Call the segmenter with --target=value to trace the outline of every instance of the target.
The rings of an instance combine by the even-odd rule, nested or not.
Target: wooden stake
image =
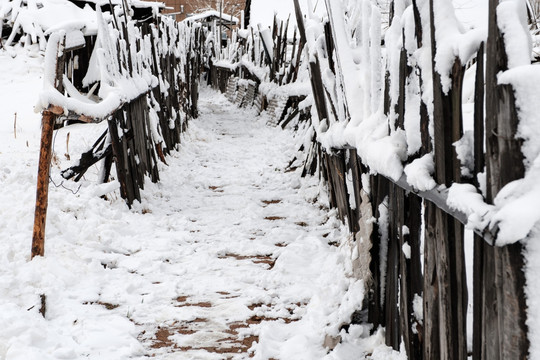
[[[43,111],[42,124],[42,130],[38,171],[35,214],[32,243],[32,250],[31,257],[40,256],[44,256],[44,242],[48,196],[49,174],[52,150],[52,141],[54,124],[56,117],[51,111]]]
[[[40,297],[40,302],[41,304],[40,309],[39,311],[41,315],[45,318],[46,314],[46,296],[45,294],[41,294]]]

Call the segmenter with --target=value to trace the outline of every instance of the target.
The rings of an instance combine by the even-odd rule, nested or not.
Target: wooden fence
[[[131,20],[124,14],[124,18],[114,18],[114,23],[106,23],[98,9],[99,28],[97,37],[86,37],[86,44],[84,48],[65,49],[63,33],[51,34],[47,47],[46,64],[55,64],[53,68],[46,70],[45,85],[42,102],[44,107],[42,141],[38,179],[36,212],[32,250],[32,256],[43,255],[47,196],[53,127],[68,125],[74,122],[96,123],[107,120],[108,127],[91,148],[82,155],[78,163],[62,172],[62,177],[79,181],[91,165],[103,161],[102,182],[109,182],[113,162],[116,168],[116,178],[120,185],[120,193],[130,207],[135,200],[141,201],[140,193],[147,175],[154,182],[159,181],[158,159],[166,163],[165,156],[177,146],[190,118],[197,117],[198,85],[201,63],[201,28],[184,26],[168,18],[156,17],[144,22]],[[95,92],[106,87],[112,87],[102,98],[92,103],[81,98],[91,99]],[[98,53],[103,55],[99,58],[101,69],[95,68]],[[101,49],[96,51],[95,47],[98,42]]]
[[[266,110],[272,121],[284,127],[288,125],[295,119],[305,121],[310,115],[309,111],[300,110],[297,105],[306,98],[307,93],[289,93],[285,90],[287,85],[295,83],[297,79],[305,43],[301,41],[295,28],[291,39],[289,39],[289,20],[281,21],[274,17],[273,27],[265,29],[249,27],[245,29],[236,30],[226,46],[220,47],[213,46],[205,56],[208,60],[207,66],[207,81],[213,88],[221,91],[233,102],[241,106],[255,106],[259,112]],[[282,87],[279,94],[262,91],[260,85],[264,83]],[[217,37],[219,34],[212,34],[213,29],[208,32],[207,36]]]
[[[226,47],[215,41],[209,46],[201,47],[209,38],[220,39],[217,35],[196,27],[186,29],[174,24],[160,23],[139,28],[141,40],[150,37],[152,55],[138,61],[130,49],[144,48],[145,42],[130,46],[128,20],[117,24],[121,36],[112,48],[125,49],[114,53],[122,74],[148,70],[163,84],[173,86],[165,90],[155,84],[100,117],[73,111],[78,120],[90,121],[109,120],[109,129],[86,155],[90,164],[104,158],[106,167],[115,161],[123,195],[129,203],[139,198],[145,175],[158,179],[156,163],[179,142],[186,116],[196,117],[198,71],[203,66],[207,68],[208,81],[240,106],[257,104],[284,127],[296,118],[312,122],[312,143],[305,151],[304,175],[319,175],[328,186],[330,204],[355,235],[353,242],[370,264],[355,263],[367,286],[368,322],[386,329],[386,344],[398,350],[402,342],[410,359],[467,359],[469,355],[467,340],[467,310],[469,296],[473,298],[472,359],[525,359],[528,352],[523,264],[520,243],[497,247],[497,226],[475,228],[472,295],[467,287],[464,238],[468,214],[448,206],[449,188],[456,183],[472,183],[481,195],[478,175],[486,171],[486,203],[491,205],[502,187],[525,174],[521,142],[516,136],[518,120],[513,87],[497,83],[497,74],[509,68],[504,39],[497,24],[496,13],[497,0],[490,0],[488,37],[474,45],[475,54],[464,61],[461,57],[451,58],[448,72],[441,71],[435,60],[442,45],[438,41],[434,14],[439,10],[432,0],[422,3],[412,2],[408,20],[413,21],[413,31],[390,6],[390,30],[395,36],[389,37],[385,56],[380,49],[380,11],[368,1],[358,1],[358,12],[343,13],[337,2],[327,0],[328,20],[321,24],[322,31],[306,31],[303,13],[294,0],[299,33],[289,45],[287,39],[287,24],[275,21],[272,30],[250,29],[237,32]],[[416,114],[418,122],[414,130],[420,140],[415,150],[387,159],[399,161],[400,174],[386,173],[360,143],[353,141],[330,142],[327,136],[355,121],[377,118],[387,137],[397,137],[411,130],[407,114]],[[453,144],[463,138],[462,93],[465,73],[476,67],[472,176],[464,177],[461,164]],[[345,64],[349,42],[358,44],[365,77],[362,82],[374,84],[362,98],[354,98],[350,80],[356,76]],[[308,64],[311,94],[289,94],[283,98],[260,91],[262,83],[271,83],[284,89],[298,79],[302,57]],[[435,186],[425,189],[414,187],[403,168],[425,158],[433,158]],[[50,103],[44,114],[44,122],[51,123],[67,110],[65,105]],[[343,23],[337,20],[357,13],[363,22],[352,32],[343,31]],[[430,66],[413,61],[414,53],[427,47],[431,56]],[[56,71],[50,83],[58,89],[63,85]],[[71,168],[65,176],[80,176],[85,169]],[[312,98],[312,107],[300,108],[306,95]],[[167,46],[156,46],[158,39],[166,39]],[[47,168],[49,160],[44,152],[42,158]],[[353,106],[353,101],[362,102],[363,108]],[[417,102],[410,102],[411,90]],[[44,253],[37,246],[35,255]],[[36,215],[36,229],[41,232]]]
[[[375,328],[383,325],[386,330],[386,343],[398,351],[402,341],[410,359],[467,359],[470,354],[473,359],[526,359],[528,352],[522,245],[518,243],[496,247],[497,228],[475,229],[472,295],[468,293],[466,274],[463,224],[467,224],[468,216],[447,206],[448,189],[453,183],[470,182],[482,193],[477,178],[487,168],[487,203],[491,204],[502,186],[525,175],[520,140],[516,138],[518,119],[512,86],[497,84],[497,73],[508,69],[505,42],[496,21],[496,0],[490,0],[486,66],[484,71],[484,44],[479,42],[476,55],[463,64],[458,56],[453,61],[449,75],[451,86],[445,89],[440,72],[436,70],[426,76],[424,68],[413,62],[411,54],[423,46],[424,31],[430,31],[432,69],[437,69],[436,58],[439,47],[435,33],[438,25],[434,19],[434,1],[425,4],[430,8],[428,19],[415,1],[411,5],[415,25],[413,34],[397,25],[401,48],[396,55],[399,66],[386,65],[383,98],[389,133],[406,130],[405,117],[408,112],[420,114],[419,127],[421,146],[405,160],[404,166],[431,152],[434,159],[434,178],[438,186],[432,190],[420,191],[409,184],[405,173],[400,177],[377,175],[369,160],[360,157],[353,143],[330,148],[323,146],[315,137],[305,167],[310,174],[320,173],[328,185],[331,206],[338,209],[339,215],[356,235],[356,243],[369,240],[368,318]],[[324,68],[331,69],[335,77],[352,76],[339,68],[335,46],[339,42],[332,12],[336,10],[331,1],[326,1],[330,19],[324,25],[326,45],[324,54],[309,62],[313,94],[319,119],[329,127],[344,120],[341,114],[356,111],[345,102],[334,96],[336,89],[328,86],[320,76]],[[474,163],[472,177],[464,178],[453,144],[463,137],[462,88],[465,71],[470,64],[476,64],[474,128]],[[432,121],[428,115],[428,105],[420,92],[416,108],[405,107],[410,85],[416,82],[421,90],[432,88],[433,104]],[[469,295],[473,298],[473,334],[472,355],[467,352],[467,309]],[[306,37],[303,14],[295,0],[296,12],[302,39]],[[381,22],[369,24],[361,31],[373,31]],[[422,315],[413,310],[421,300]],[[396,98],[391,93],[392,85],[398,89]],[[430,121],[433,128],[432,137],[429,132]],[[373,45],[363,43],[368,50]]]

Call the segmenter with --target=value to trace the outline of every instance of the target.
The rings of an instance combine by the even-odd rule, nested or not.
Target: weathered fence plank
[[[485,243],[483,238],[475,233],[474,238],[473,282],[473,359],[481,359],[482,350],[483,326],[483,318],[482,314],[485,302],[483,290],[484,252]],[[485,164],[484,149],[484,50],[484,44],[482,43],[478,51],[476,64],[477,64],[475,84],[474,134],[474,181],[476,187],[480,188],[478,175],[484,171]]]
[[[436,296],[426,297],[437,301],[429,307],[438,307],[440,311],[429,313],[435,317],[425,317],[425,333],[426,341],[439,342],[441,359],[465,360],[467,356],[466,317],[468,301],[463,244],[464,240],[462,225],[438,208],[434,209],[431,206],[427,208],[436,215],[429,214],[427,219],[434,222],[434,238],[425,240],[425,253],[432,253],[430,247],[434,247],[435,262],[436,286],[431,283],[426,283],[424,287],[424,294],[432,292],[439,292]],[[450,186],[452,182],[461,182],[461,168],[452,144],[460,139],[462,135],[461,104],[461,93],[463,70],[460,61],[456,57],[451,76],[452,81],[451,88],[447,94],[443,91],[440,74],[433,69],[433,103],[435,179],[439,184]],[[431,36],[432,68],[436,68],[435,58],[437,53],[436,28],[434,17],[433,0],[430,0],[430,28]],[[428,334],[437,326],[439,330],[432,334]],[[425,359],[430,359],[425,352]]]
[[[399,312],[400,294],[399,280],[400,270],[400,255],[401,249],[399,245],[401,232],[400,228],[403,224],[403,209],[404,195],[403,191],[390,181],[389,189],[388,206],[389,219],[388,220],[389,225],[388,234],[388,247],[386,277],[386,297],[385,301],[386,307],[386,315],[385,319],[386,333],[386,344],[396,350],[398,350],[401,342],[401,325]]]
[[[483,350],[481,359],[526,359],[528,347],[527,329],[525,324],[526,312],[524,288],[525,278],[523,271],[523,257],[520,243],[501,247],[488,247],[484,249],[484,270],[483,285],[485,303],[483,317],[484,326],[482,333]],[[501,188],[510,182],[523,177],[525,173],[520,141],[516,137],[518,121],[513,90],[510,85],[498,85],[497,74],[508,68],[504,39],[498,26],[496,8],[499,0],[489,0],[489,25],[487,46],[486,81],[486,154],[487,176],[487,201],[491,204]]]

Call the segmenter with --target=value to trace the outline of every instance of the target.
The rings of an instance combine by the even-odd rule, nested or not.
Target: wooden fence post
[[[527,335],[525,293],[524,295],[525,277],[523,270],[523,257],[520,242],[502,247],[484,246],[483,271],[483,294],[485,303],[483,307],[482,352],[481,359],[491,360],[506,359],[526,359],[529,345]],[[492,203],[500,189],[510,182],[523,177],[525,172],[520,140],[516,138],[518,120],[513,89],[511,85],[498,85],[497,74],[508,69],[504,39],[498,27],[496,10],[499,0],[490,0],[489,5],[486,75],[486,154],[487,176],[487,202]]]
[[[424,319],[425,359],[444,359],[463,360],[467,358],[466,316],[468,303],[463,242],[463,227],[458,221],[445,213],[440,208],[433,206],[426,206],[426,221],[428,229],[425,240],[426,268],[424,287]],[[461,93],[463,70],[460,60],[456,58],[451,72],[452,88],[445,94],[442,88],[441,76],[435,68],[435,59],[437,48],[434,18],[434,1],[430,0],[430,24],[433,77],[433,106],[435,177],[438,184],[450,186],[452,182],[460,182],[460,166],[452,144],[462,137]]]
[[[34,225],[33,232],[31,257],[40,256],[44,256],[44,245],[46,218],[47,212],[48,198],[49,173],[52,151],[52,144],[53,132],[56,115],[48,110],[44,110],[42,117],[42,129],[39,161],[38,170],[36,198]]]
[[[325,123],[327,129],[329,126],[329,122],[325,96],[324,86],[322,82],[322,78],[319,60],[317,56],[314,56],[315,62],[309,61],[310,78],[312,90],[318,115],[320,121]],[[294,0],[294,4],[297,21],[297,25],[299,30],[301,40],[303,44],[307,44],[307,40],[303,17],[298,0]]]
[[[63,110],[52,105],[47,109],[42,112],[42,130],[40,146],[40,154],[38,166],[35,214],[32,240],[31,257],[40,256],[44,256],[45,231],[48,202],[49,174],[52,152],[52,143],[54,126],[57,115],[55,115]],[[65,57],[64,50],[65,39],[63,36],[58,43],[53,45],[57,47],[55,52],[56,58],[55,77],[54,82],[55,88],[61,92],[63,91],[63,84],[62,79],[64,72],[64,61]]]

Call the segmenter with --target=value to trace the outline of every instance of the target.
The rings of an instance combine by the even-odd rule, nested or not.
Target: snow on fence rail
[[[385,328],[386,344],[399,351],[402,344],[410,359],[508,359],[525,359],[529,352],[531,331],[525,326],[530,316],[526,307],[523,240],[539,238],[534,226],[539,223],[538,200],[539,135],[536,103],[540,72],[531,62],[531,49],[524,2],[490,0],[489,15],[482,9],[473,16],[477,22],[466,29],[460,22],[451,3],[435,0],[412,1],[393,0],[387,8],[370,1],[325,0],[327,15],[301,14],[298,0],[294,0],[299,31],[298,53],[286,62],[302,81],[275,81],[286,73],[274,54],[280,54],[276,29],[248,29],[215,56],[209,67],[213,85],[235,101],[242,87],[254,80],[258,92],[284,93],[290,101],[290,89],[304,89],[308,81],[312,91],[302,91],[302,101],[288,107],[288,115],[301,108],[312,125],[307,131],[303,174],[319,175],[328,186],[329,201],[354,235],[356,275],[366,280],[368,322]],[[474,232],[473,246],[466,246],[464,225]],[[255,103],[270,114],[277,104],[269,105],[262,98]],[[465,254],[472,252],[473,263],[466,266]],[[473,271],[473,283],[468,285],[466,271]],[[473,309],[467,313],[471,295]]]
[[[129,206],[136,200],[140,201],[140,189],[144,188],[145,175],[155,182],[159,180],[157,161],[167,162],[165,156],[180,143],[180,135],[186,128],[188,119],[197,116],[198,83],[199,78],[201,33],[199,27],[180,24],[167,17],[156,17],[142,21],[137,21],[128,16],[128,11],[116,9],[112,13],[102,13],[98,6],[96,12],[98,27],[96,37],[86,37],[82,47],[67,48],[66,32],[62,30],[52,33],[49,38],[45,58],[44,88],[38,105],[43,112],[43,125],[32,252],[32,256],[43,255],[43,249],[52,136],[54,126],[66,126],[74,122],[85,123],[107,121],[108,128],[76,164],[61,173],[64,178],[79,181],[90,166],[102,161],[101,182],[109,182],[113,161],[116,166],[116,185]]]

